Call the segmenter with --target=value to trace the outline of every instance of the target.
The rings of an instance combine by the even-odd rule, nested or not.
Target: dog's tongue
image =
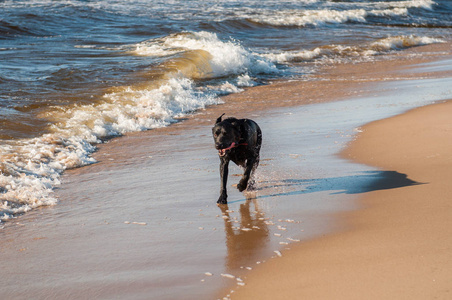
[[[226,153],[226,151],[231,149],[235,147],[235,142],[234,142],[228,147],[223,149],[219,149],[219,154],[220,156],[224,156]]]

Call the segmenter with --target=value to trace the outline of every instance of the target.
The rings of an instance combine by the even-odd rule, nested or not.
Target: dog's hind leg
[[[256,189],[255,172],[259,164],[259,157],[257,157],[257,159],[255,161],[251,171],[250,178],[248,182],[247,189],[248,191],[252,191]]]
[[[245,171],[240,181],[237,186],[237,187],[240,192],[244,191],[247,187],[250,176],[252,171],[255,167],[256,161],[257,159],[253,157],[253,158],[247,160],[246,163]]]
[[[256,146],[254,150],[255,159],[252,165],[251,171],[250,174],[250,178],[246,189],[250,191],[254,190],[256,189],[255,182],[255,172],[259,164],[260,158],[260,152],[262,141],[262,133],[260,128],[259,128],[256,123],[257,129],[257,135]]]

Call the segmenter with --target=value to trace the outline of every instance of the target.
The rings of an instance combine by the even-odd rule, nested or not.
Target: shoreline
[[[64,176],[63,187],[57,190],[61,203],[53,207],[45,207],[27,214],[6,227],[15,228],[18,232],[8,231],[8,241],[0,249],[1,253],[14,261],[25,259],[24,264],[34,269],[45,268],[44,286],[30,286],[30,290],[45,298],[48,288],[54,293],[70,295],[131,295],[132,289],[134,298],[145,298],[148,293],[159,293],[159,288],[154,284],[155,278],[169,278],[161,285],[170,287],[181,296],[189,289],[195,299],[205,299],[232,285],[227,278],[219,278],[220,272],[229,272],[240,278],[252,274],[245,268],[252,262],[268,260],[278,250],[292,245],[285,246],[273,235],[284,233],[284,241],[310,240],[326,232],[335,232],[348,206],[339,200],[333,200],[328,192],[334,188],[328,186],[322,195],[304,193],[302,184],[314,182],[314,191],[323,189],[321,180],[292,165],[306,162],[309,158],[297,148],[302,145],[301,140],[283,153],[279,152],[280,145],[272,145],[271,139],[280,139],[277,126],[288,132],[283,140],[293,142],[293,135],[300,131],[301,117],[287,115],[287,107],[299,107],[298,112],[306,109],[301,104],[322,103],[372,93],[369,82],[380,82],[388,78],[401,78],[399,73],[388,74],[388,68],[395,64],[385,61],[342,66],[326,71],[325,80],[311,81],[279,82],[272,85],[250,88],[243,93],[230,95],[224,98],[226,104],[214,106],[188,116],[183,121],[161,129],[129,134],[101,145],[94,156],[99,162],[93,165],[67,171]],[[217,196],[217,159],[211,143],[210,128],[217,117],[224,111],[237,117],[259,118],[266,127],[266,158],[259,168],[268,173],[259,178],[262,186],[256,201],[249,201],[236,191],[230,193],[229,220],[251,220],[256,228],[237,235],[237,229],[222,218],[227,212],[221,212],[213,203],[212,195]],[[61,266],[73,267],[71,276],[82,278],[94,271],[92,280],[87,279],[84,286],[68,286],[71,282],[63,280],[49,285],[53,274],[59,274],[58,266],[46,266],[48,249],[74,255],[85,262],[79,265],[66,260],[67,256],[59,254],[55,258]],[[365,70],[370,66],[381,65],[383,77],[369,79]],[[190,259],[170,253],[182,245],[192,250]],[[300,207],[311,205],[310,209],[302,213],[284,205],[292,202]],[[339,199],[353,198],[356,190],[349,188]],[[437,74],[415,73],[415,78],[435,78]],[[331,208],[317,203],[319,197],[333,203]],[[177,261],[182,258],[185,268],[176,272],[167,269],[177,269]],[[297,203],[300,193],[312,202]],[[401,60],[397,66],[411,66],[413,61]],[[35,225],[53,231],[43,233],[36,232]],[[220,257],[226,242],[224,269]],[[436,60],[429,57],[414,62],[422,63]],[[238,179],[233,173],[229,180],[230,186]],[[280,126],[273,116],[284,117]],[[187,199],[187,191],[194,189],[195,193]],[[4,270],[12,270],[18,266],[10,264]],[[432,49],[427,46],[409,51]],[[316,129],[312,129],[314,138],[318,139]],[[337,149],[340,145],[323,147]],[[113,275],[120,279],[116,285]],[[273,137],[268,135],[273,127]],[[203,272],[199,271],[199,266],[204,266]],[[321,150],[311,149],[314,154]],[[215,274],[209,277],[204,272]],[[281,104],[280,99],[289,100]],[[164,185],[168,189],[159,191]],[[329,91],[319,95],[319,91]],[[300,223],[304,231],[300,233]],[[441,48],[445,45],[432,45]],[[342,110],[333,106],[333,110]]]
[[[359,200],[361,209],[340,216],[349,225],[345,231],[328,235],[297,245],[281,259],[270,262],[248,277],[246,286],[235,293],[232,299],[272,299],[276,298],[343,299],[449,299],[451,295],[450,284],[452,277],[452,247],[450,214],[452,209],[450,203],[450,170],[452,161],[449,151],[452,139],[450,116],[452,112],[452,100],[411,110],[401,115],[370,123],[362,127],[363,132],[341,153],[342,157],[399,174],[391,180],[401,185],[397,189],[379,189],[367,193]],[[278,285],[273,283],[278,276]]]

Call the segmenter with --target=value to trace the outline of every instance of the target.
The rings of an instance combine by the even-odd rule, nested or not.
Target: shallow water
[[[315,0],[291,1],[143,1],[139,0],[119,1],[114,0],[94,1],[23,1],[0,1],[0,122],[0,196],[1,206],[0,219],[5,220],[40,206],[58,203],[52,191],[60,185],[61,174],[67,169],[83,166],[95,162],[91,156],[97,144],[109,138],[133,131],[141,131],[169,125],[183,115],[220,101],[218,96],[238,92],[244,87],[266,84],[268,80],[297,77],[308,79],[318,65],[331,65],[338,62],[381,59],[402,49],[449,40],[452,23],[450,2],[445,0],[367,1],[321,1]]]

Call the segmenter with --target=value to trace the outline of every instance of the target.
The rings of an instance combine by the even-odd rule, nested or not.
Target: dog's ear
[[[221,122],[222,120],[223,115],[225,115],[225,113],[224,113],[218,118],[217,119],[215,124],[217,124]]]

